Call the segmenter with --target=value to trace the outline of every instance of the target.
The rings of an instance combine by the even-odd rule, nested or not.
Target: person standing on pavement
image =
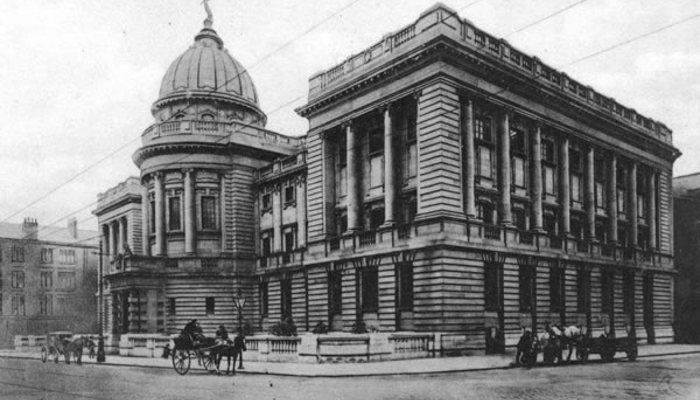
[[[245,338],[241,329],[239,329],[237,334],[234,340],[234,359],[233,363],[235,368],[236,359],[240,360],[239,361],[239,365],[238,369],[244,369],[243,365],[242,356],[242,351],[246,351]]]

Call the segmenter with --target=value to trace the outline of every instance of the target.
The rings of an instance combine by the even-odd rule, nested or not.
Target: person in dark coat
[[[243,365],[242,356],[242,351],[246,351],[245,338],[241,330],[237,330],[239,331],[234,339],[233,347],[234,345],[234,367],[237,359],[239,360],[239,365],[238,369],[244,369]]]
[[[215,334],[216,336],[216,343],[219,345],[230,345],[232,342],[229,337],[229,335],[226,329],[223,325],[220,325]]]

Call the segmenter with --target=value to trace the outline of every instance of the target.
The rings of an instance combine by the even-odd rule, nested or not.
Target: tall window
[[[51,271],[41,271],[40,276],[40,286],[43,288],[49,288],[53,287],[53,272]]]
[[[543,184],[544,194],[552,196],[556,196],[556,172],[557,162],[554,141],[551,139],[543,138],[541,143]]]
[[[501,307],[501,301],[500,297],[502,281],[502,265],[497,263],[486,263],[484,270],[484,292],[485,310],[490,311],[498,311]]]
[[[269,310],[268,284],[267,282],[262,282],[259,284],[260,304],[260,311],[261,317],[265,318],[268,316]]]
[[[513,207],[512,211],[513,221],[516,228],[522,231],[527,230],[527,212],[525,208],[521,207]]]
[[[520,300],[520,310],[523,312],[530,312],[534,310],[535,292],[535,268],[531,266],[521,266],[519,269],[519,278]]]
[[[521,188],[526,188],[526,175],[525,161],[527,157],[526,140],[525,134],[521,129],[510,129],[510,146],[512,162],[512,174],[511,181],[514,187]]]
[[[182,230],[181,223],[181,214],[180,197],[168,197],[168,230],[172,231]]]
[[[577,270],[577,311],[580,313],[586,313],[590,311],[590,271],[583,267],[579,267]]]
[[[284,279],[280,281],[281,297],[281,307],[280,312],[283,319],[292,317],[292,290],[291,279]]]
[[[155,226],[156,216],[155,205],[155,201],[151,200],[153,201],[150,201],[149,214],[149,230],[151,234],[155,233]]]
[[[494,207],[492,203],[486,201],[482,201],[476,204],[477,210],[478,218],[482,220],[486,224],[496,224],[496,215]]]
[[[417,151],[416,138],[417,134],[416,130],[417,110],[417,106],[415,102],[410,100],[403,105],[399,121],[399,131],[405,132],[405,142],[403,162],[404,179],[407,180],[416,176],[417,174]]]
[[[347,144],[344,132],[341,132],[342,134],[338,136],[336,151],[336,180],[335,178],[337,198],[347,195]]]
[[[11,287],[17,289],[26,287],[25,286],[25,273],[22,271],[12,271],[11,278]]]
[[[217,229],[216,201],[216,197],[212,196],[201,196],[201,207],[202,229],[207,230],[213,230]]]
[[[399,289],[397,290],[398,298],[398,309],[404,311],[411,311],[413,308],[413,264],[409,262],[397,264],[396,269],[398,277],[398,281]]]
[[[59,249],[59,263],[61,264],[68,265],[72,265],[76,263],[76,259],[75,250],[73,249]]]
[[[649,189],[648,184],[648,179],[644,171],[640,167],[637,172],[637,176],[635,177],[637,180],[637,191],[636,195],[637,207],[637,218],[647,218],[647,197]]]
[[[613,311],[614,297],[614,285],[613,281],[614,273],[611,271],[603,271],[602,275],[601,286],[601,295],[602,307],[601,312],[606,313],[610,313]]]
[[[26,316],[25,303],[25,298],[24,294],[13,294],[11,301],[11,311],[13,315],[22,316]]]
[[[384,167],[383,163],[384,143],[383,133],[380,126],[376,125],[371,128],[368,134],[369,138],[369,149],[370,175],[369,183],[371,188],[380,187],[384,182]]]
[[[52,296],[49,294],[44,294],[40,296],[40,314],[43,315],[53,315],[53,305]]]
[[[271,244],[273,237],[274,234],[272,230],[268,230],[261,233],[261,248],[262,256],[267,256],[271,254]]]
[[[283,229],[284,246],[283,251],[288,253],[293,251],[296,247],[296,225],[288,226]]]
[[[53,249],[47,248],[42,248],[41,251],[41,262],[45,264],[49,264],[53,262]]]
[[[361,309],[363,313],[373,313],[378,311],[378,269],[375,267],[366,267],[359,270],[358,276],[359,276],[361,296]]]
[[[58,272],[58,289],[69,291],[75,289],[76,285],[76,276],[75,272]]]
[[[493,180],[493,149],[495,144],[493,139],[491,119],[484,117],[479,117],[475,119],[476,157],[477,175],[480,179]]]
[[[206,297],[205,302],[206,314],[207,316],[211,316],[215,314],[215,298],[213,297]]]
[[[552,312],[558,312],[563,309],[564,291],[564,287],[563,270],[558,267],[552,267],[549,272],[550,272],[549,280],[550,302],[550,308]]]
[[[284,188],[284,201],[285,205],[289,205],[294,203],[295,201],[295,188],[294,183],[293,183]]]
[[[329,271],[328,276],[329,283],[328,286],[329,312],[330,316],[342,314],[342,271],[339,270]]]
[[[604,159],[596,157],[594,163],[595,197],[595,204],[596,208],[601,210],[605,210],[607,206],[606,203],[607,198],[606,193],[606,172],[605,163]]]
[[[570,185],[571,201],[579,204],[583,202],[583,159],[580,150],[575,148],[569,148],[570,178]]]
[[[24,247],[20,244],[13,244],[11,250],[11,261],[14,262],[24,262]]]
[[[266,193],[261,195],[261,213],[270,212],[272,208],[271,195],[270,193]]]
[[[627,209],[626,186],[627,188],[627,171],[624,166],[618,163],[616,174],[616,182],[617,186],[616,190],[617,198],[617,211],[621,214],[625,214]]]

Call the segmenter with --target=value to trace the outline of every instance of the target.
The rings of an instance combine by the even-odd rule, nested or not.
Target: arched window
[[[215,115],[211,113],[202,113],[200,119],[203,121],[214,121],[215,119]]]

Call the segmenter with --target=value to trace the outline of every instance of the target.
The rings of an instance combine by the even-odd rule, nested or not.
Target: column
[[[281,195],[281,184],[276,182],[272,195],[272,208],[273,230],[273,235],[272,252],[282,252],[282,217],[283,207]]]
[[[596,228],[595,223],[596,219],[595,194],[595,156],[593,147],[588,148],[586,163],[585,190],[586,209],[588,228],[588,239],[594,242],[596,235]]]
[[[119,245],[116,253],[125,254],[125,248],[127,245],[127,221],[126,217],[123,217],[118,220],[119,226]]]
[[[359,187],[360,180],[357,174],[358,167],[356,135],[351,122],[347,122],[345,129],[346,130],[347,174],[347,207],[348,231],[356,231],[360,229],[360,225]]]
[[[110,236],[110,259],[115,259],[119,253],[118,242],[118,224],[115,220],[110,223],[110,230],[109,228]]]
[[[656,173],[657,172],[651,171],[649,175],[649,180],[647,196],[648,196],[648,215],[647,217],[649,229],[649,245],[650,249],[656,249],[657,246],[656,239]]]
[[[110,224],[108,223],[103,225],[103,244],[104,242],[103,254],[108,256],[108,260],[112,250],[111,237],[111,231]]]
[[[464,112],[464,143],[463,162],[465,166],[464,182],[465,198],[465,212],[468,218],[476,218],[475,193],[475,157],[474,134],[474,126],[473,101],[468,98]]]
[[[184,235],[185,235],[184,239],[185,253],[190,254],[196,253],[196,215],[195,211],[196,209],[194,195],[194,188],[193,169],[186,169],[184,177],[184,226],[185,230]]]
[[[609,232],[609,243],[616,244],[618,240],[618,235],[617,190],[617,155],[611,152],[610,163],[610,173],[608,181],[609,185],[608,192],[608,214],[610,231]]]
[[[392,226],[395,222],[395,203],[396,199],[395,178],[395,169],[393,141],[392,105],[390,104],[385,106],[383,111],[384,115],[384,193],[385,217],[384,226]]]
[[[163,177],[163,173],[154,173],[155,193],[155,236],[156,234],[155,242],[156,246],[155,255],[160,256],[166,255],[165,228],[165,215]]]
[[[570,180],[569,157],[569,138],[563,137],[560,143],[560,194],[561,216],[561,225],[560,234],[563,236],[568,236],[570,232]]]
[[[637,163],[633,161],[630,168],[628,180],[629,182],[628,188],[629,198],[629,209],[630,233],[630,247],[637,247],[638,243],[638,224],[637,193]]]
[[[142,254],[148,256],[150,255],[150,237],[149,239],[150,231],[150,212],[148,192],[148,186],[145,177],[142,183],[142,226]]]
[[[297,198],[297,221],[298,225],[297,232],[298,237],[297,242],[298,247],[302,248],[306,246],[307,229],[307,214],[306,191],[306,179],[304,175],[297,177],[297,190],[296,194]]]
[[[501,114],[501,120],[499,126],[499,142],[500,147],[499,158],[499,167],[500,198],[500,223],[508,225],[512,223],[511,208],[511,177],[510,154],[510,130],[509,128],[510,110],[504,110]]]
[[[537,231],[543,231],[543,225],[542,194],[543,191],[542,174],[541,130],[541,123],[537,122],[532,134],[532,152],[533,156],[532,167],[532,197],[533,229]]]

